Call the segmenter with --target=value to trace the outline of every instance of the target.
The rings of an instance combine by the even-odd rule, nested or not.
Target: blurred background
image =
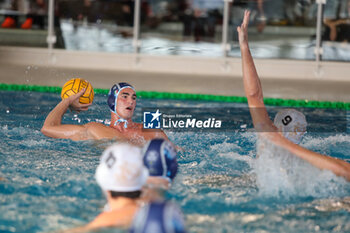
[[[0,45],[8,45],[38,47],[48,47],[48,41],[53,43],[54,48],[73,50],[127,53],[137,52],[147,54],[164,55],[181,55],[217,57],[227,56],[236,57],[240,56],[237,40],[236,28],[241,22],[244,10],[248,8],[252,12],[250,32],[250,40],[255,51],[255,57],[264,58],[315,60],[319,54],[321,60],[350,61],[349,49],[350,29],[350,0],[330,0],[326,1],[308,0],[179,0],[57,0],[53,1],[45,0],[0,0],[0,19],[1,23],[0,38]],[[52,11],[53,17],[53,34],[48,36],[50,24],[49,16]],[[324,49],[330,52],[322,53],[319,49],[323,42]],[[320,44],[317,43],[317,36],[320,36]],[[319,32],[317,26],[319,21],[321,25]]]
[[[240,50],[237,39],[237,27],[241,22],[245,8],[251,10],[251,20],[249,30],[250,49],[263,85],[265,97],[290,99],[340,101],[350,102],[349,88],[350,58],[350,0],[0,0],[0,77],[1,83],[33,85],[60,86],[73,77],[81,77],[90,81],[94,87],[108,89],[117,81],[126,81],[132,83],[138,90],[163,92],[244,96],[242,80]]]

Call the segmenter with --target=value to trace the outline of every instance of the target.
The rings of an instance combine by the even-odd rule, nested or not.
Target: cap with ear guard
[[[151,202],[139,210],[135,217],[131,228],[129,233],[185,233],[185,224],[182,212],[176,205],[170,202]]]
[[[100,163],[97,168],[95,175],[95,177],[102,190],[106,191],[125,192],[130,192],[139,191],[145,183],[147,179],[148,175],[148,170],[144,165],[142,159],[141,149],[138,147],[130,145],[131,144],[122,143],[120,144],[115,144],[107,148],[103,153],[100,160]]]
[[[118,96],[122,90],[126,88],[130,88],[135,91],[135,89],[130,84],[123,82],[121,82],[114,85],[113,85],[108,94],[108,97],[107,102],[110,109],[113,112],[117,115],[119,119],[115,122],[115,126],[116,125],[120,123],[124,123],[124,128],[127,128],[128,122],[128,120],[121,117],[119,115],[117,112],[117,104]]]
[[[171,181],[176,175],[178,167],[176,156],[177,155],[176,150],[172,144],[168,141],[164,139],[153,139],[146,144],[143,150],[144,156],[143,160],[146,167],[148,168],[150,176],[157,176],[167,178]]]
[[[279,129],[286,138],[296,144],[299,144],[304,134],[306,133],[307,123],[306,119],[304,114],[294,109],[283,109],[278,112],[275,117],[274,122],[275,126]]]
[[[117,103],[117,98],[121,90],[125,89],[126,88],[130,88],[135,91],[134,87],[131,85],[125,82],[119,82],[121,83],[114,84],[109,91],[108,96],[107,102],[109,107],[112,112],[117,113],[116,111]]]

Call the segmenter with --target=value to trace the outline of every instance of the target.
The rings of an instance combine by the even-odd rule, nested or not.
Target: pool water
[[[166,131],[171,141],[184,149],[178,156],[179,172],[171,189],[166,196],[180,205],[185,215],[188,232],[350,232],[350,186],[344,179],[334,176],[331,172],[321,171],[300,160],[280,149],[269,146],[256,158],[256,145],[257,137],[248,123],[246,128],[238,126],[236,130],[222,132],[202,131],[178,132]],[[30,92],[0,92],[0,154],[1,158],[0,169],[0,232],[47,232],[65,229],[86,224],[102,211],[105,200],[94,178],[94,173],[99,161],[100,154],[112,142],[108,141],[88,141],[76,142],[69,140],[47,138],[41,134],[40,129],[47,115],[60,99],[58,94]],[[308,120],[319,121],[319,128],[324,127],[328,123],[330,130],[308,132],[301,144],[312,150],[334,156],[350,162],[350,145],[349,124],[341,131],[333,130],[334,122],[327,122],[329,115],[325,110],[315,109],[307,109]],[[250,122],[250,117],[247,111],[241,111],[245,104],[190,101],[139,99],[134,121],[142,118],[141,107],[171,107],[178,106],[198,109],[206,107],[238,109],[229,113],[244,122]],[[97,94],[90,110],[77,115],[69,113],[64,116],[63,123],[86,123],[90,121],[109,122],[110,114],[105,102],[106,96]],[[270,107],[269,113],[275,112],[276,108]],[[345,115],[345,124],[349,119],[349,115]],[[116,232],[107,228],[104,232]]]

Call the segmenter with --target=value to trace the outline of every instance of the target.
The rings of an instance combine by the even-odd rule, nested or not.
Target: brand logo
[[[159,128],[166,129],[220,129],[221,127],[222,121],[216,119],[212,117],[199,117],[200,119],[190,114],[177,113],[171,114],[160,112],[159,108],[157,111],[145,111],[143,117],[143,128],[146,129],[161,129]]]
[[[161,117],[162,113],[159,112],[159,110],[158,108],[156,112],[144,112],[143,121],[143,128],[146,129],[160,129],[161,127]]]
[[[221,128],[221,120],[217,120],[214,118],[209,118],[205,120],[199,120],[195,118],[189,118],[185,120],[175,120],[171,118],[167,119],[163,118],[163,128],[196,128],[200,129],[205,128],[209,129],[217,128]]]

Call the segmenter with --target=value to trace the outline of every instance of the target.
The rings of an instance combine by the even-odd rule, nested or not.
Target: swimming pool
[[[341,178],[336,177],[329,172],[321,172],[300,161],[291,161],[295,158],[278,151],[278,156],[272,157],[267,153],[256,159],[255,148],[257,136],[247,127],[242,127],[238,125],[237,129],[226,132],[174,132],[166,131],[170,139],[186,151],[179,154],[179,172],[174,184],[167,196],[178,203],[185,214],[188,232],[350,232],[350,185]],[[47,138],[41,134],[40,129],[48,112],[56,105],[60,98],[58,94],[31,92],[1,92],[0,105],[0,154],[1,158],[0,169],[0,201],[0,232],[46,232],[70,228],[88,223],[101,211],[105,202],[103,195],[95,181],[94,174],[101,153],[105,147],[111,143],[107,141],[94,142],[90,141],[78,142],[67,140]],[[329,114],[321,109],[307,109],[307,116],[318,123],[321,128],[329,123],[329,130],[321,131],[309,131],[302,143],[307,148],[350,161],[350,128],[348,124],[343,132],[333,132],[334,122],[327,122]],[[230,113],[245,122],[251,121],[247,111],[242,111],[243,104],[194,101],[140,99],[134,119],[138,121],[142,117],[141,107],[170,107],[179,106],[197,109],[207,107],[238,109]],[[86,123],[90,121],[108,122],[110,115],[103,95],[96,95],[94,103],[90,110],[77,116],[72,113],[66,114],[63,123]],[[273,113],[276,109],[272,107],[268,110]],[[349,123],[349,112],[345,117]]]

